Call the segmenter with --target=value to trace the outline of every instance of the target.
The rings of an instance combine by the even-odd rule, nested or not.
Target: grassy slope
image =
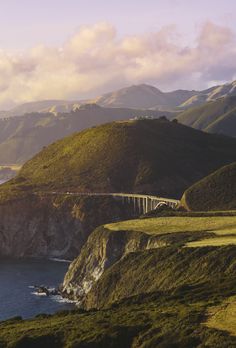
[[[228,97],[226,98],[221,98],[215,101],[209,102],[203,105],[189,109],[180,114],[177,118],[180,122],[189,126],[212,133],[222,133],[231,136],[236,136],[236,97]]]
[[[185,189],[190,185],[219,167],[236,159],[236,139],[206,134],[175,123],[163,120],[143,120],[145,121],[116,122],[92,128],[63,139],[49,146],[24,165],[17,178],[2,187],[0,193],[1,197],[14,191],[27,190],[63,190],[117,192],[147,192],[168,196],[180,196]]]
[[[189,209],[194,210],[208,210],[231,209],[236,209],[236,162],[233,163],[218,170],[195,184],[187,190],[184,194],[182,201],[185,206]]]
[[[225,284],[232,278],[236,279],[235,262],[236,246],[207,247],[201,248],[183,248],[172,246],[137,252],[133,253],[129,253],[108,269],[94,285],[84,301],[85,308],[105,308],[128,297],[160,291],[170,294],[175,294],[178,288],[185,287],[190,291],[196,287],[204,287],[207,283],[216,284],[225,279]],[[236,293],[233,286],[232,293]]]
[[[10,347],[19,348],[40,348],[38,347],[65,348],[145,348],[192,348],[196,347],[227,348],[234,347],[236,343],[236,339],[223,332],[205,327],[200,324],[208,305],[200,299],[195,300],[191,299],[191,304],[188,306],[188,299],[184,291],[182,294],[182,300],[178,300],[176,296],[168,297],[159,293],[155,297],[155,293],[151,298],[136,298],[109,310],[97,311],[93,311],[83,314],[78,312],[72,313],[63,313],[50,317],[40,318],[25,322],[15,321],[11,321],[1,324],[0,337],[0,343],[2,348]]]
[[[236,216],[215,216],[211,217],[171,217],[153,218],[132,220],[124,221],[116,223],[110,224],[105,225],[105,229],[106,228],[113,231],[125,230],[134,231],[140,231],[145,233],[154,235],[171,233],[184,232],[193,232],[206,231],[218,233],[222,233],[229,230],[236,233]]]
[[[219,246],[230,245],[236,245],[236,210],[234,216],[217,216],[217,212],[215,216],[189,217],[165,217],[142,219],[122,221],[122,222],[107,224],[103,227],[111,231],[125,231],[123,230],[142,232],[149,235],[160,236],[164,240],[166,235],[168,237],[168,241],[171,245],[177,241],[189,247]],[[188,240],[192,236],[194,240]]]

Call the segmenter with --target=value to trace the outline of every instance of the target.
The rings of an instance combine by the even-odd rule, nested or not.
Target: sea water
[[[69,262],[60,262],[51,260],[31,259],[0,259],[0,320],[3,320],[11,318],[15,316],[21,316],[24,318],[31,318],[38,314],[43,313],[51,314],[57,311],[71,309],[75,308],[75,305],[59,296],[51,296],[39,295],[35,292],[34,285],[44,285],[53,288],[58,287],[62,282],[69,265]]]

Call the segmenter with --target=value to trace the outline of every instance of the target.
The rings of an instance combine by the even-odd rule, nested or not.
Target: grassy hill
[[[194,210],[211,210],[232,209],[236,209],[236,162],[233,163],[218,170],[200,181],[196,183],[185,192],[182,199],[183,204],[189,209]]]
[[[219,133],[231,136],[236,136],[236,96],[230,96],[232,97],[220,98],[215,101],[211,101],[203,105],[188,109],[188,110],[180,114],[177,118],[180,122],[186,125],[211,133]]]
[[[24,165],[16,178],[1,187],[1,194],[17,189],[30,190],[54,190],[65,191],[69,190],[81,192],[147,192],[168,196],[181,196],[185,189],[195,182],[223,165],[236,160],[236,139],[214,135],[210,135],[164,119],[144,120],[121,122],[115,122],[92,128],[65,138],[49,146]]]
[[[87,104],[69,113],[61,113],[56,116],[52,113],[33,113],[20,117],[15,117],[4,119],[0,119],[0,165],[18,164],[22,164],[32,157],[44,147],[55,141],[73,133],[77,132],[89,127],[94,126],[108,122],[119,120],[125,120],[136,117],[147,116],[158,117],[163,114],[157,111],[143,110],[137,110],[109,108],[102,108],[96,105]],[[165,115],[171,116],[170,112]]]

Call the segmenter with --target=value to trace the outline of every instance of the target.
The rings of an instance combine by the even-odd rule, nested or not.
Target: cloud
[[[47,99],[79,99],[131,84],[146,83],[151,83],[165,90],[180,88],[204,89],[214,81],[232,80],[235,75],[236,65],[235,33],[228,28],[220,26],[207,21],[200,29],[195,41],[191,46],[184,46],[174,26],[166,27],[157,32],[119,38],[116,29],[108,23],[99,23],[93,26],[82,27],[60,47],[48,47],[43,45],[37,46],[25,52],[11,53],[4,51],[0,51],[0,107],[2,108],[29,101]]]

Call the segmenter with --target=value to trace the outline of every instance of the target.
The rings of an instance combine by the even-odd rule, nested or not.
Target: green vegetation
[[[76,191],[109,192],[138,192],[153,193],[164,196],[180,196],[185,189],[190,185],[222,165],[231,162],[236,159],[236,140],[219,136],[206,134],[167,120],[163,118],[158,120],[146,120],[123,122],[116,122],[89,129],[66,138],[51,145],[37,155],[23,166],[18,176],[9,183],[3,186],[0,191],[2,199],[13,192],[28,191],[65,191],[69,190]]]
[[[182,202],[185,207],[190,210],[203,210],[236,209],[236,162],[233,163],[218,170],[200,181],[196,183],[185,192],[182,199]]]
[[[147,250],[127,254],[104,272],[100,279],[94,285],[84,300],[84,307],[88,309],[93,308],[108,308],[113,304],[131,296],[136,296],[161,291],[170,295],[176,294],[177,298],[179,289],[184,289],[191,296],[193,296],[194,291],[198,292],[197,288],[210,287],[215,285],[219,288],[219,281],[225,282],[225,284],[221,284],[222,288],[226,285],[230,278],[236,279],[236,261],[235,256],[236,250],[236,246],[207,247],[201,248],[190,248],[174,246]],[[230,294],[236,294],[235,286],[230,289]]]
[[[221,98],[193,108],[188,109],[188,110],[181,113],[177,118],[181,123],[210,133],[218,133],[236,137],[236,97],[231,95],[231,97]]]
[[[233,348],[236,343],[236,339],[225,333],[214,329],[210,329],[201,325],[207,305],[200,299],[195,301],[191,298],[191,304],[187,304],[188,297],[183,290],[179,295],[182,296],[182,300],[178,300],[175,295],[168,297],[161,293],[154,294],[148,297],[139,297],[131,299],[125,303],[107,310],[95,311],[91,311],[83,314],[79,312],[63,313],[59,313],[53,316],[43,316],[30,321],[23,322],[14,320],[1,324],[0,337],[1,347],[28,348],[46,347],[57,348],[63,347],[68,348],[136,348],[140,347],[155,348],[181,348],[207,347],[222,348]]]

